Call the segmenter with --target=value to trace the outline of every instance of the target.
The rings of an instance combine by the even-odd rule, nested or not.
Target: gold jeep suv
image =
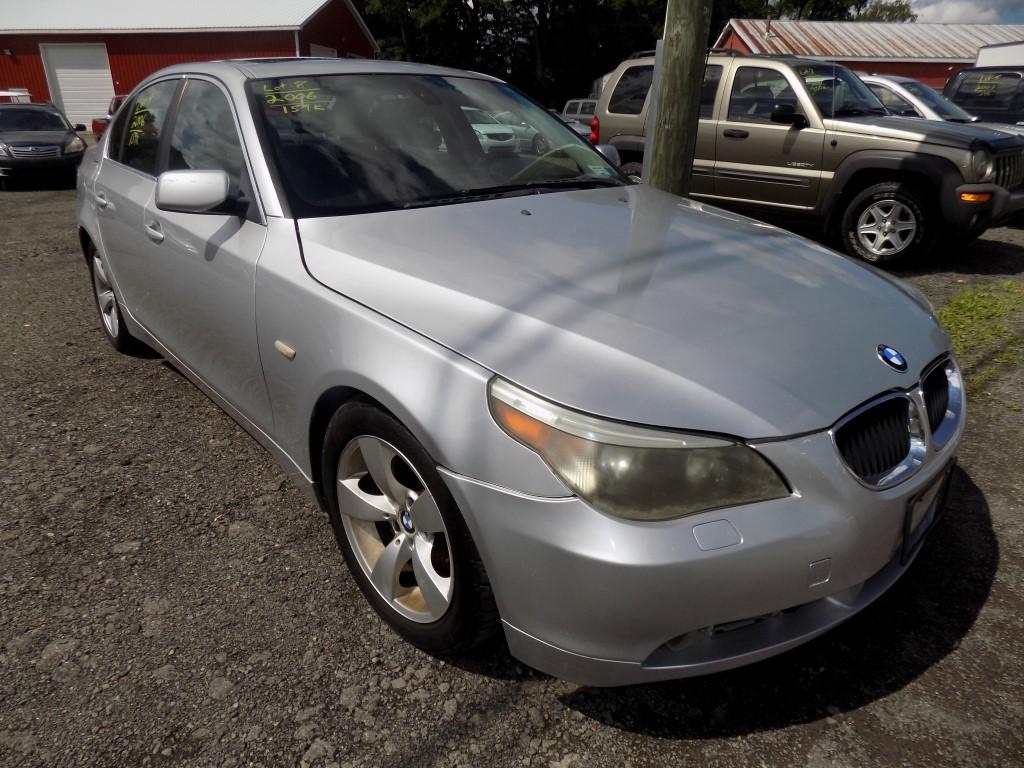
[[[1024,140],[1000,131],[950,123],[938,123],[891,115],[858,77],[843,66],[811,59],[751,56],[730,52],[709,52],[700,99],[700,119],[691,187],[692,197],[751,212],[793,215],[816,220],[841,240],[847,253],[875,263],[891,263],[928,253],[941,235],[946,241],[967,242],[1024,208]],[[637,56],[621,63],[609,78],[598,103],[592,128],[602,143],[617,147],[626,173],[641,175],[655,58]]]

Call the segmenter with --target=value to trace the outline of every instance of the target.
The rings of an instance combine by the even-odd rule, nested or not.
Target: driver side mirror
[[[87,126],[83,124],[73,124],[73,128],[75,132],[83,132],[87,131]]]
[[[181,170],[164,172],[158,177],[156,191],[156,207],[160,210],[185,213],[206,213],[222,205],[228,198],[230,187],[230,180],[226,172],[219,170]]]
[[[788,124],[800,128],[804,127],[808,124],[805,116],[796,112],[795,105],[788,103],[777,103],[773,105],[770,117],[771,122],[783,124]]]

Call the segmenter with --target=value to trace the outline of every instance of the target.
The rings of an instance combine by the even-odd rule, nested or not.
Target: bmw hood
[[[948,339],[915,289],[818,245],[758,222],[641,186],[554,193],[365,215],[301,220],[298,225],[306,268],[317,281],[544,397],[588,413],[634,423],[724,433],[747,438],[777,437],[825,429],[850,409],[884,391],[911,386],[928,363],[948,349]],[[879,344],[898,349],[910,366],[901,374],[879,359]]]

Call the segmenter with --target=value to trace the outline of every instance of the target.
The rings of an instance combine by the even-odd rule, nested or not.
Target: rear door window
[[[654,67],[650,65],[638,65],[626,69],[620,78],[609,100],[608,111],[612,113],[638,115],[642,112],[653,78]]]
[[[112,157],[135,169],[152,176],[157,175],[158,157],[158,150],[160,139],[171,103],[181,80],[165,80],[148,87],[139,92],[125,111],[126,119],[123,136],[117,136],[120,143],[120,153],[115,156],[112,152]]]

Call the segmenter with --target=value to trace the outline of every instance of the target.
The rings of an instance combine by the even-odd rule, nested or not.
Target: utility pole
[[[712,0],[668,0],[663,40],[652,139],[649,184],[664,190],[684,197],[689,191],[698,124],[700,95],[702,86],[712,5]]]

